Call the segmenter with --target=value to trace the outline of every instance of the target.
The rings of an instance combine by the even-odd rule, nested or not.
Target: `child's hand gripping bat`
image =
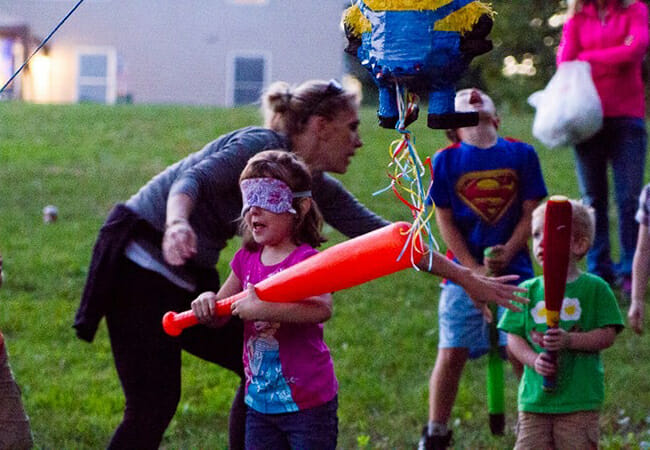
[[[565,196],[552,196],[547,203],[544,227],[544,249],[543,272],[545,298],[546,318],[548,328],[555,328],[559,326],[560,315],[566,284],[570,250],[572,213],[571,204]],[[556,386],[556,376],[544,377],[543,386],[544,391],[552,391]],[[552,362],[557,363],[557,352],[548,352]]]
[[[256,284],[254,289],[261,300],[272,302],[290,302],[349,288],[386,275],[399,271],[419,262],[423,255],[423,248],[419,245],[414,245],[408,232],[410,224],[403,222],[398,222],[331,247]],[[199,323],[192,310],[180,313],[170,312],[165,314],[162,321],[165,332],[173,337],[179,335],[183,329]],[[247,294],[245,290],[236,295],[217,301],[217,316],[230,315],[230,305]]]

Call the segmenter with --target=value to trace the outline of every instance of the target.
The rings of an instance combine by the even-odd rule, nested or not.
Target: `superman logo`
[[[503,216],[517,196],[519,180],[516,172],[511,169],[497,169],[499,170],[478,171],[470,172],[463,175],[456,184],[456,192],[463,202],[489,224],[494,224]]]

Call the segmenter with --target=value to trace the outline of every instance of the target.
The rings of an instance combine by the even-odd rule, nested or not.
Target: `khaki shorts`
[[[568,450],[597,449],[599,438],[599,411],[583,411],[565,414],[539,414],[519,411],[516,431],[517,439],[514,449],[519,450],[531,449],[538,450],[552,449],[561,450]]]

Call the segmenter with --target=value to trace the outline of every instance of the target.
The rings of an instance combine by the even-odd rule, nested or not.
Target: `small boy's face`
[[[538,214],[533,216],[532,221],[532,230],[533,252],[535,259],[540,266],[543,266],[544,248],[543,244],[544,232],[544,215]]]
[[[544,226],[545,216],[542,214],[534,214],[532,220],[532,228],[533,254],[535,259],[540,266],[543,266],[544,256]],[[570,243],[570,261],[578,261],[586,252],[589,248],[589,242],[587,238],[579,236],[581,235],[574,230],[572,232]]]

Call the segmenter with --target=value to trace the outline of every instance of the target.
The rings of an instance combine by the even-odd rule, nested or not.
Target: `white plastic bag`
[[[535,92],[528,98],[528,103],[536,109],[532,131],[533,135],[549,148],[577,144],[591,137],[602,127],[603,117],[601,102],[591,76],[591,69],[589,63],[584,61],[569,61],[561,64],[544,90]]]

